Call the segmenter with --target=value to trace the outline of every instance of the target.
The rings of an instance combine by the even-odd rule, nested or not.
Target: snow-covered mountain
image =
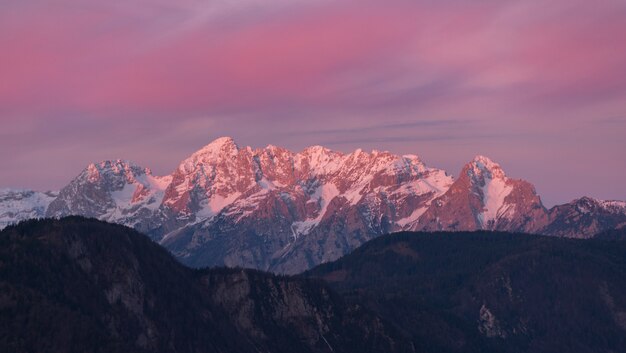
[[[509,178],[498,164],[480,155],[465,166],[456,181],[443,170],[428,167],[415,155],[398,156],[387,152],[357,150],[346,155],[317,145],[296,153],[274,146],[256,149],[238,146],[231,138],[223,137],[212,142],[181,162],[170,176],[153,176],[149,169],[121,160],[91,164],[57,194],[26,191],[0,193],[0,226],[23,219],[43,216],[54,217],[76,214],[128,225],[146,233],[166,247],[182,261],[193,266],[222,265],[251,267],[289,273],[299,272],[320,263],[334,260],[380,234],[404,230],[467,230],[482,229],[516,231],[574,237],[589,237],[603,230],[625,226],[626,210],[622,203],[593,201],[598,204],[582,217],[576,206],[564,205],[547,210],[529,182]]]
[[[28,190],[16,190],[4,189],[0,191],[0,229],[1,229],[12,223],[16,223],[22,220],[44,217],[49,204],[58,196],[58,193],[49,191],[47,192],[39,192]]]
[[[165,189],[171,182],[171,176],[161,177],[152,176],[150,169],[140,167],[128,161],[117,160],[115,161],[106,161],[96,164],[91,164],[58,193],[57,197],[51,202],[45,213],[45,217],[60,217],[68,215],[81,215],[115,223],[119,223],[136,228],[147,233],[160,225],[158,217]]]
[[[483,156],[478,156],[463,168],[459,177],[446,193],[434,201],[434,203],[420,219],[414,230],[465,230],[480,229],[523,232],[534,233],[542,229],[548,222],[548,212],[543,205],[533,186],[526,181],[508,178],[500,165]]]
[[[272,145],[262,149],[240,148],[229,138],[216,140],[181,163],[175,172],[163,202],[163,213],[168,215],[168,222],[161,242],[187,263],[198,266],[207,264],[206,258],[217,259],[227,265],[241,265],[289,272],[307,268],[320,262],[334,260],[377,235],[401,228],[414,218],[416,210],[427,208],[431,201],[445,192],[454,180],[443,171],[427,167],[415,156],[396,156],[386,152],[375,151],[368,153],[358,150],[348,154],[338,153],[319,146],[309,147],[298,154]]]
[[[445,192],[453,180],[442,171],[426,167],[417,156],[396,156],[386,152],[367,153],[360,150],[346,155],[318,146],[310,147],[297,154],[282,148],[273,146],[255,150],[248,147],[240,149],[231,138],[221,138],[206,146],[181,163],[172,176],[172,181],[167,190],[163,201],[164,211],[185,223],[210,222],[223,211],[225,215],[231,216],[238,222],[250,217],[254,218],[263,200],[274,198],[293,204],[293,233],[295,237],[309,232],[319,224],[333,200],[343,200],[354,207],[366,197],[384,191],[402,209],[398,212],[403,216],[410,217],[412,210],[407,215],[407,208],[414,208]]]

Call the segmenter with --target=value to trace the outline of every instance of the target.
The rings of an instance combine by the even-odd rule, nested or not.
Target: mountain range
[[[586,197],[547,210],[532,184],[523,180],[509,178],[498,164],[483,156],[477,156],[465,166],[456,179],[443,170],[426,166],[417,155],[395,155],[389,152],[357,150],[346,155],[320,146],[309,147],[298,153],[272,145],[262,148],[239,147],[232,138],[224,137],[212,142],[181,162],[169,176],[156,176],[148,169],[125,160],[114,160],[91,164],[59,191],[42,193],[29,190],[4,190],[0,192],[0,227],[29,218],[81,215],[133,227],[170,250],[181,262],[194,267],[226,265],[248,267],[280,273],[299,273],[318,264],[335,260],[368,241],[383,234],[401,231],[457,231],[484,230],[528,233],[577,238],[590,238],[603,231],[626,227],[626,202],[598,200]]]

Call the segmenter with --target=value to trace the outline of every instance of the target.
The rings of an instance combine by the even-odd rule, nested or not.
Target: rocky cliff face
[[[444,193],[453,180],[441,170],[426,167],[416,156],[396,156],[386,152],[367,153],[360,150],[344,155],[318,146],[310,147],[298,154],[273,146],[254,151],[249,148],[239,149],[231,139],[220,139],[204,148],[182,163],[174,174],[173,181],[166,193],[164,204],[176,225],[172,231],[168,230],[160,241],[186,263],[194,266],[213,265],[236,265],[294,273],[321,262],[336,259],[373,237],[407,225],[436,197]]]
[[[60,217],[70,215],[80,215],[131,226],[141,231],[147,232],[160,225],[159,214],[165,188],[170,183],[171,177],[157,177],[152,175],[150,170],[136,165],[127,161],[117,160],[115,161],[105,161],[98,164],[91,164],[58,193],[57,197],[49,204],[45,213],[45,217]]]
[[[487,158],[482,156],[478,156],[464,167],[459,177],[444,195],[434,200],[433,204],[412,228],[414,230],[426,230],[430,231],[447,230],[455,231],[481,229],[535,233],[548,223],[548,212],[543,205],[533,186],[524,180],[517,180],[508,178],[500,166]]]
[[[239,147],[230,137],[218,138],[181,162],[171,175],[163,177],[152,176],[150,170],[126,161],[108,161],[90,165],[55,196],[42,197],[40,204],[18,203],[0,199],[0,207],[13,210],[4,214],[4,224],[27,217],[82,215],[130,226],[147,234],[170,250],[184,263],[197,267],[218,265],[243,266],[280,272],[295,273],[338,258],[367,241],[382,234],[404,230],[500,230],[574,237],[589,237],[604,230],[623,227],[626,207],[592,207],[586,215],[580,215],[574,203],[546,210],[532,185],[526,181],[509,178],[498,164],[480,155],[465,166],[456,181],[440,169],[428,167],[415,155],[396,156],[388,152],[357,150],[346,155],[316,145],[297,153],[271,145],[264,148]],[[606,206],[612,203],[593,200]]]
[[[144,236],[129,228],[77,217],[58,220],[29,221],[0,232],[0,350],[10,352],[319,352],[413,352],[410,342],[377,316],[358,306],[346,304],[321,281],[280,277],[248,270],[224,269],[197,271],[183,267],[164,250]]]
[[[345,305],[343,299],[330,290],[324,282],[273,276],[264,273],[245,270],[235,270],[223,269],[206,271],[201,275],[201,282],[209,294],[212,302],[224,309],[225,313],[232,319],[239,332],[270,347],[282,347],[271,351],[284,351],[291,347],[304,346],[313,347],[312,351],[329,352],[349,351],[354,352],[384,352],[401,351],[412,352],[413,350],[407,339],[400,335],[392,326],[358,305]]]

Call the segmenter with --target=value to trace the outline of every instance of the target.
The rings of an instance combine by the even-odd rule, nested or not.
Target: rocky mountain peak
[[[576,210],[582,213],[588,213],[593,211],[597,208],[601,206],[599,201],[593,198],[584,196],[580,198],[573,201],[573,202],[575,206]]]
[[[106,160],[99,163],[92,163],[87,166],[79,176],[78,179],[85,179],[90,182],[94,183],[112,179],[113,178],[122,178],[131,183],[135,181],[138,176],[145,175],[150,175],[151,171],[147,168],[141,167],[129,161],[117,159],[118,160]]]
[[[343,155],[342,153],[336,152],[322,146],[316,146],[318,145],[305,148],[301,153],[297,154],[294,167],[301,170],[306,174],[311,174],[312,176],[321,175],[326,175],[336,171],[341,162]]]
[[[292,160],[294,154],[292,152],[285,148],[273,145],[269,145],[264,148],[253,151],[250,149],[249,155],[257,156],[262,159],[268,159],[272,161],[276,161],[279,160],[283,162],[291,163],[291,158]]]
[[[599,200],[589,197],[582,197],[569,203],[553,207],[550,211],[550,222],[542,231],[549,234],[558,236],[584,238],[592,237],[606,229],[619,229],[626,228],[626,202],[620,201],[607,201]]]
[[[188,169],[189,167],[199,163],[210,163],[224,157],[232,157],[237,155],[239,151],[239,147],[231,137],[220,137],[200,149],[194,153],[187,159],[181,163],[181,167],[184,166]]]
[[[126,160],[107,160],[99,163],[89,164],[82,172],[60,191],[57,197],[50,201],[45,212],[45,217],[60,217],[70,215],[82,215],[133,226],[141,230],[147,230],[139,224],[152,222],[146,220],[152,217],[160,205],[164,189],[171,181],[171,176],[161,177],[153,176],[148,168],[144,168]]]
[[[335,152],[323,146],[319,145],[314,145],[312,146],[306,147],[302,152],[301,154],[304,155],[312,156],[317,155],[325,155],[330,154]]]
[[[547,212],[533,186],[524,180],[509,179],[501,168],[499,164],[484,156],[479,155],[465,165],[459,177],[446,193],[434,202],[435,207],[430,208],[419,221],[428,230],[454,230],[477,229],[504,230],[520,230],[531,232],[541,229],[548,221]]]
[[[220,137],[214,140],[207,145],[202,148],[197,152],[216,151],[231,150],[233,149],[238,150],[238,146],[234,140],[234,139],[230,137],[224,136],[225,137]]]
[[[583,214],[588,213],[592,213],[596,212],[600,210],[605,212],[622,214],[626,212],[626,202],[622,201],[610,200],[600,200],[590,197],[584,196],[571,202],[575,207],[577,211]]]
[[[506,180],[506,175],[503,170],[499,164],[494,162],[487,157],[481,155],[477,155],[471,162],[466,165],[465,170],[467,174],[473,182],[483,183],[487,179],[499,179]]]
[[[411,161],[415,163],[418,163],[423,164],[423,162],[419,156],[414,154],[406,154],[401,157],[405,159],[406,160]]]

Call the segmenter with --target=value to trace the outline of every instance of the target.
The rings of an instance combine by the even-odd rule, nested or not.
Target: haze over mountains
[[[626,227],[626,202],[583,198],[546,210],[531,184],[523,180],[509,178],[498,164],[483,156],[478,156],[468,163],[456,179],[439,169],[428,167],[415,155],[396,156],[388,152],[357,150],[346,155],[317,145],[296,153],[274,146],[258,149],[240,147],[229,137],[215,140],[186,159],[169,176],[154,176],[149,169],[122,160],[108,161],[90,165],[58,192],[6,191],[0,192],[0,227],[27,218],[81,215],[134,227],[166,247],[182,262],[192,266],[228,265],[249,267],[284,273],[297,273],[321,263],[337,259],[365,242],[382,234],[406,230],[446,231],[491,230],[531,233],[588,239],[605,230]]]

